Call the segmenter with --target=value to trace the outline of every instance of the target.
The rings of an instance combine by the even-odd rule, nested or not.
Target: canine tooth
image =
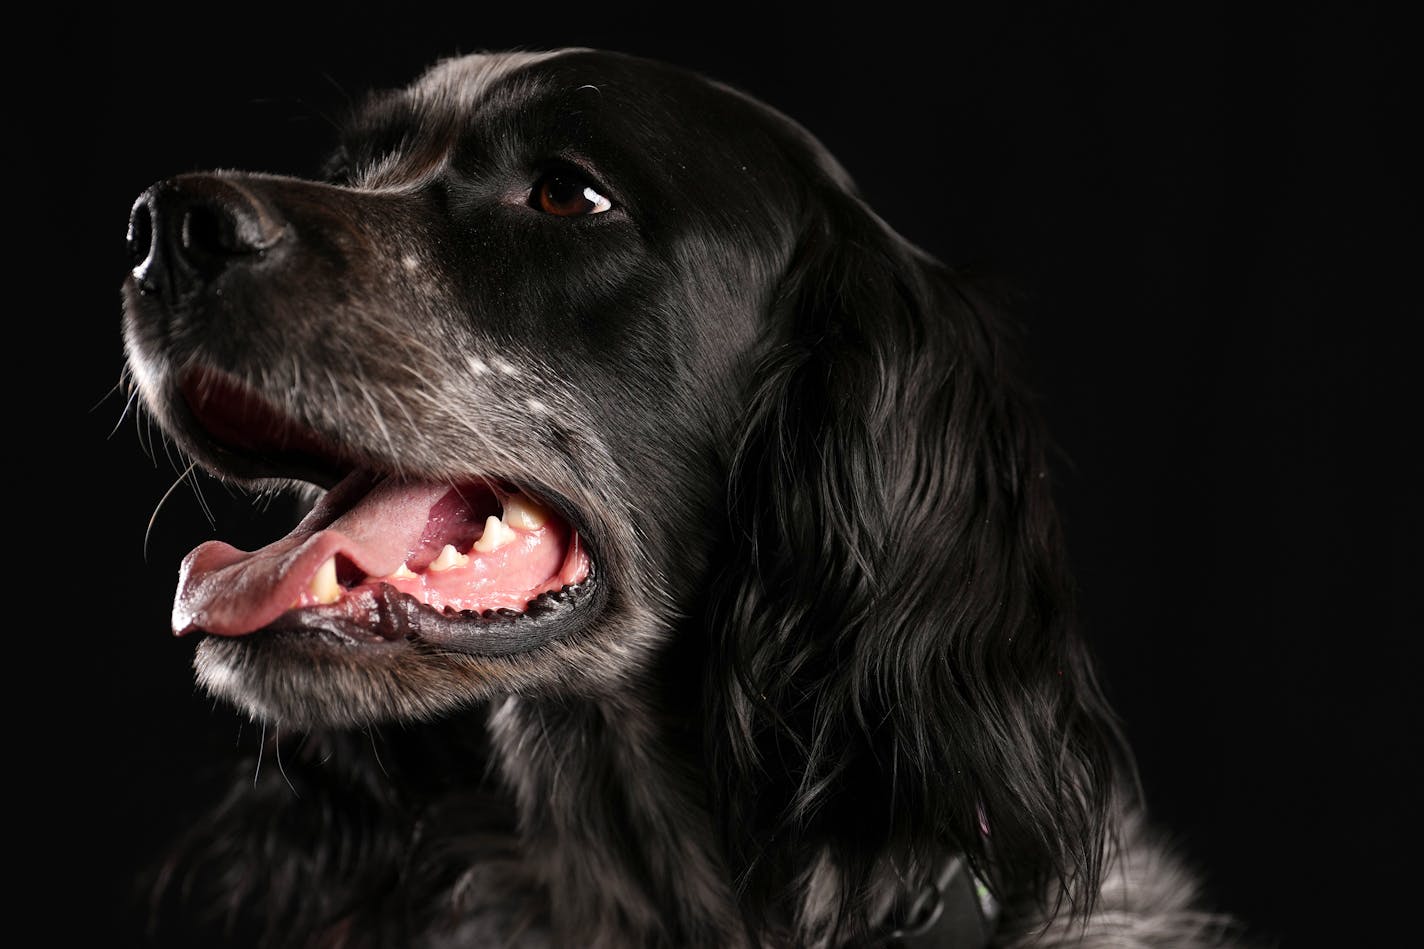
[[[436,558],[430,565],[429,569],[435,571],[443,571],[467,565],[469,561],[468,556],[460,554],[452,545],[446,544]]]
[[[484,553],[491,552],[507,544],[515,539],[515,532],[497,517],[491,515],[487,517],[483,535],[474,543],[474,549]]]
[[[334,556],[323,562],[307,588],[307,593],[315,599],[318,604],[328,604],[336,602],[341,596],[341,589],[336,576],[336,566]]]
[[[417,574],[410,570],[406,564],[402,563],[393,573],[388,576],[392,579],[415,579]]]
[[[549,520],[549,511],[528,497],[521,495],[511,495],[504,503],[503,520],[505,524],[528,530],[533,530],[543,527]]]

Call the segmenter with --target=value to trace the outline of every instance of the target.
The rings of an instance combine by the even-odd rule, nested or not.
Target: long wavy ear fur
[[[749,404],[731,478],[729,568],[715,594],[706,685],[712,709],[707,746],[727,852],[756,923],[792,930],[807,946],[828,935],[853,940],[865,923],[885,859],[909,873],[946,848],[961,852],[1004,898],[1056,892],[1075,912],[1089,912],[1103,868],[1115,780],[1129,761],[1071,626],[1072,596],[1036,422],[1010,355],[1003,319],[960,286],[947,270],[898,237],[852,195],[830,182],[788,274]],[[814,869],[830,858],[832,873],[831,919],[807,921],[806,894]]]

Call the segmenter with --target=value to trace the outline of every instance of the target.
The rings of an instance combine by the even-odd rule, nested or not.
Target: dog
[[[1074,625],[1071,581],[1054,513],[1042,432],[1014,352],[1012,323],[970,282],[904,240],[866,206],[844,168],[799,124],[742,92],[674,66],[611,52],[575,50],[476,54],[439,62],[405,89],[373,96],[350,120],[321,180],[227,171],[185,174],[153,185],[135,203],[127,234],[135,265],[123,285],[126,370],[146,409],[196,466],[247,489],[294,492],[309,508],[289,535],[251,553],[213,540],[181,564],[172,629],[196,640],[195,675],[204,690],[263,724],[263,770],[241,761],[228,794],[175,844],[156,891],[158,926],[205,928],[204,945],[705,947],[1196,946],[1228,944],[1231,927],[1199,905],[1197,878],[1147,825],[1131,759]]]

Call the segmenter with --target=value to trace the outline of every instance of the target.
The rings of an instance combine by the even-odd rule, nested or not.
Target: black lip
[[[539,595],[522,611],[507,609],[476,611],[438,610],[387,584],[380,584],[372,594],[342,600],[330,605],[302,607],[288,611],[266,626],[240,637],[219,637],[240,642],[251,638],[298,636],[320,640],[342,648],[411,648],[423,643],[441,650],[475,656],[507,656],[527,652],[552,641],[572,637],[587,627],[603,610],[609,596],[600,572],[597,546],[589,536],[587,526],[562,496],[503,477],[475,476],[530,495],[563,518],[586,552],[590,570],[584,580]]]
[[[384,583],[373,596],[360,598],[363,611],[359,616],[349,603],[293,609],[252,635],[317,635],[332,639],[344,646],[398,646],[424,642],[445,651],[484,656],[504,656],[527,652],[554,639],[567,637],[579,631],[602,609],[603,587],[592,568],[585,581],[543,594],[531,602],[525,612],[511,610],[469,611],[439,611]]]
[[[609,597],[598,567],[600,560],[580,518],[573,516],[566,500],[546,492],[533,492],[540,503],[557,510],[586,551],[590,570],[584,580],[533,598],[523,611],[508,609],[473,611],[438,610],[388,584],[381,584],[371,593],[322,606],[311,606],[288,610],[268,625],[243,636],[218,638],[236,642],[273,638],[314,639],[339,648],[418,648],[422,643],[444,652],[487,657],[512,656],[579,633],[602,613]],[[505,478],[488,478],[507,485],[517,485]]]

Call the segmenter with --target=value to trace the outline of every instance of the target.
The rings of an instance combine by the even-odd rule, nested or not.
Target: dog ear
[[[913,875],[952,848],[1003,896],[1052,892],[1086,913],[1100,878],[1114,774],[1128,759],[1071,626],[1072,596],[1037,424],[1010,354],[1005,321],[942,267],[902,240],[852,196],[838,189],[805,235],[786,276],[766,350],[756,371],[729,483],[731,543],[711,613],[712,656],[705,677],[712,714],[706,746],[727,853],[753,915],[800,918],[802,945],[824,936],[805,931],[808,893],[830,880],[837,893],[820,904],[852,909],[827,923],[846,939],[875,896],[870,882],[888,854],[904,854],[896,869]],[[828,857],[838,873],[812,878]]]

